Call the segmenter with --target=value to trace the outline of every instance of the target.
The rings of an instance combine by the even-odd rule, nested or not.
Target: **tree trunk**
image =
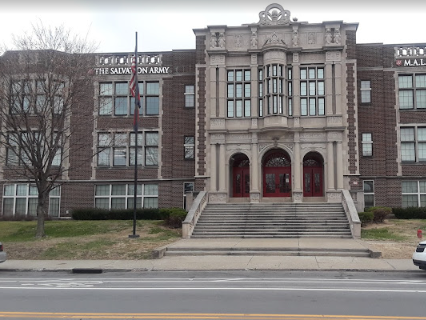
[[[45,236],[45,228],[44,226],[45,216],[47,212],[47,204],[48,204],[46,200],[47,198],[47,193],[45,192],[41,192],[43,193],[39,193],[38,197],[37,210],[37,223],[36,238],[41,238]]]

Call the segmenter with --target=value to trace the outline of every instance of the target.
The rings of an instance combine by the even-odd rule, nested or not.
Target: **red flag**
[[[135,99],[134,113],[134,117],[133,124],[135,132],[138,130],[139,115],[140,103],[140,96],[138,83],[137,74],[137,49],[135,49],[135,55],[132,59],[132,63],[131,67],[132,75],[129,85],[131,94]]]

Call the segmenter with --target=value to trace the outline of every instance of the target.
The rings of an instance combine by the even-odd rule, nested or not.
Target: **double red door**
[[[323,197],[323,168],[317,167],[303,167],[303,195],[305,197]]]
[[[266,197],[291,197],[291,167],[264,167],[263,188],[263,195]]]
[[[233,196],[236,197],[249,197],[250,193],[250,168],[248,167],[234,167],[233,170],[233,187],[234,185]]]

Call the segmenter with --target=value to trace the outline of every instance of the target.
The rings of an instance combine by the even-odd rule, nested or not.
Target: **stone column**
[[[303,169],[301,165],[300,152],[299,132],[295,132],[294,135],[294,163],[292,163],[293,181],[294,179],[293,186],[294,184],[293,197],[293,201],[296,202],[302,202],[303,198],[303,194],[301,176],[302,176],[301,172]]]
[[[342,143],[343,142],[339,141],[337,143],[337,148],[336,152],[337,156],[336,159],[337,179],[337,189],[343,189],[343,173],[342,154]]]
[[[219,155],[220,153],[219,160],[219,191],[222,192],[226,192],[226,170],[224,169],[228,168],[228,164],[226,163],[225,156],[225,145],[223,142],[220,146]]]
[[[328,183],[327,189],[330,190],[335,190],[334,179],[334,164],[333,157],[334,159],[333,148],[333,142],[329,141],[327,144],[327,185]]]
[[[217,178],[216,180],[217,174],[217,161],[216,144],[211,144],[213,145],[210,145],[211,156],[210,163],[211,161],[210,170],[210,191],[214,192],[217,191]]]

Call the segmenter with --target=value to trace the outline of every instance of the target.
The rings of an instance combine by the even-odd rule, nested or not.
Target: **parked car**
[[[414,265],[418,266],[420,269],[425,270],[426,270],[426,241],[423,241],[419,243],[412,257]]]
[[[3,251],[3,245],[0,241],[0,263],[5,261],[7,260],[7,256],[6,252]]]

